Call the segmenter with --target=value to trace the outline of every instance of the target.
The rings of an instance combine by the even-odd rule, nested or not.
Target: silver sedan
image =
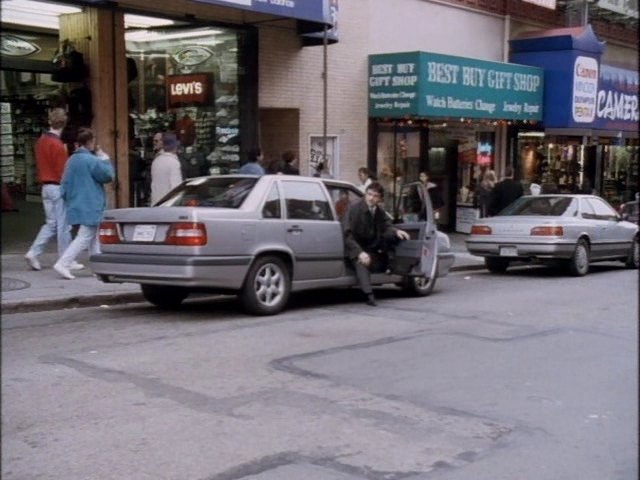
[[[522,197],[494,217],[479,219],[472,225],[471,234],[466,241],[467,250],[472,254],[484,257],[486,266],[491,272],[504,272],[513,261],[534,260],[553,264],[564,263],[572,275],[581,276],[588,273],[590,263],[595,261],[618,260],[624,262],[627,267],[637,269],[640,262],[640,252],[638,226],[625,220],[602,198],[591,195],[539,195]]]
[[[357,286],[354,270],[345,259],[344,241],[340,218],[351,203],[363,195],[353,184],[339,181],[301,176],[276,175],[254,176],[229,175],[188,179],[153,207],[106,210],[99,232],[102,253],[91,257],[91,268],[102,282],[130,282],[140,284],[145,298],[159,307],[176,307],[192,292],[209,292],[239,294],[243,305],[250,313],[264,315],[277,313],[285,307],[291,292],[317,288]],[[395,283],[414,295],[429,295],[438,276],[446,275],[454,260],[447,236],[437,231],[429,204],[421,211],[404,211],[397,226],[410,234],[412,239],[401,242],[396,249],[395,261],[389,270],[372,274],[373,285]]]

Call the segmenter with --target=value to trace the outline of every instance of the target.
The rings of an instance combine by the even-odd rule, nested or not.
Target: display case
[[[0,144],[1,148],[0,165],[0,174],[2,178],[2,182],[6,184],[11,184],[15,183],[15,152],[12,117],[12,105],[8,102],[0,102]]]
[[[12,187],[14,191],[26,193],[27,198],[40,195],[40,189],[37,179],[34,151],[34,145],[40,135],[47,127],[46,119],[50,103],[47,99],[36,99],[31,96],[15,96],[2,103],[8,111],[2,114],[2,171],[3,181],[9,184],[14,183]]]

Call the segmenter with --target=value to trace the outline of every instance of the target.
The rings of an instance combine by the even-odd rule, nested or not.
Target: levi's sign
[[[211,78],[209,74],[203,73],[199,74],[177,75],[169,76],[167,82],[167,89],[168,103],[170,107],[176,107],[190,105],[204,105],[209,104],[211,88]]]
[[[374,55],[369,56],[369,114],[373,117],[394,117],[417,116],[525,120],[542,120],[543,72],[540,68],[505,63],[491,62],[424,52],[399,53]]]

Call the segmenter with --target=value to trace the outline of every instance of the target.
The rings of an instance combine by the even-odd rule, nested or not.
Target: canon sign
[[[194,105],[204,105],[208,104],[211,97],[211,78],[209,74],[192,74],[188,75],[179,75],[169,76],[167,82],[168,103],[170,108]]]

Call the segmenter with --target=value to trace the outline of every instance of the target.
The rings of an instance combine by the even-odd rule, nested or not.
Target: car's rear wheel
[[[628,268],[632,269],[636,269],[640,268],[640,237],[636,236],[634,239],[626,260],[624,265]]]
[[[266,256],[256,260],[249,271],[242,291],[241,298],[245,310],[249,313],[257,315],[272,315],[281,311],[285,306],[290,295],[291,285],[289,272],[282,260],[274,256]]]
[[[499,257],[485,257],[484,262],[486,267],[490,272],[495,273],[502,273],[506,272],[510,262],[508,259]]]
[[[141,287],[142,293],[145,299],[152,304],[160,308],[169,309],[177,308],[187,297],[189,293],[186,289],[179,287],[142,284]]]
[[[587,274],[589,270],[590,256],[589,247],[587,243],[584,239],[580,239],[577,243],[572,256],[568,263],[569,272],[574,276],[583,276]]]

